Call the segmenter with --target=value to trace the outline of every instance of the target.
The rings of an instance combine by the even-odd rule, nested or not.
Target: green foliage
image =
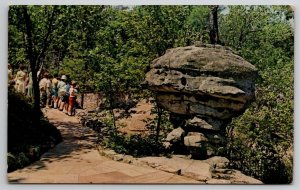
[[[193,8],[190,14],[187,18],[187,27],[193,32],[190,32],[190,35],[195,35],[195,39],[204,43],[208,43],[209,39],[209,18],[210,10],[208,6],[197,6]]]
[[[229,14],[223,16],[221,20],[221,36],[225,43],[239,50],[241,55],[257,67],[261,78],[257,81],[256,94],[256,100],[243,115],[233,120],[229,127],[230,134],[229,153],[230,158],[234,167],[243,171],[247,174],[252,175],[260,179],[266,183],[290,183],[292,180],[292,155],[287,156],[287,152],[292,151],[293,147],[293,116],[294,102],[293,71],[294,63],[293,59],[294,51],[294,30],[290,20],[283,16],[287,13],[282,12],[278,13],[280,10],[278,6],[231,6]]]
[[[234,161],[235,166],[251,175],[252,175],[261,179],[267,183],[286,183],[291,182],[292,178],[292,166],[292,156],[290,155],[289,159],[285,164],[284,161],[288,153],[293,147],[293,86],[290,85],[293,83],[292,71],[293,61],[284,65],[281,72],[276,73],[276,77],[274,76],[267,80],[275,80],[271,83],[266,83],[275,85],[261,86],[257,86],[257,99],[249,109],[240,117],[234,120],[230,127],[234,127],[234,134],[231,140],[230,149],[233,148],[230,156]],[[234,154],[239,150],[243,151],[238,151],[240,155]],[[280,82],[276,84],[277,79]]]
[[[106,138],[103,138],[103,141],[101,143],[104,147],[113,149],[118,153],[131,155],[136,157],[147,156],[152,156],[163,155],[167,156],[171,153],[163,145],[163,140],[166,136],[171,130],[171,124],[169,120],[169,116],[168,112],[162,110],[161,116],[160,122],[158,113],[160,111],[156,108],[151,109],[151,114],[155,115],[155,119],[148,119],[144,121],[148,130],[145,134],[136,134],[128,135],[118,131],[118,129],[114,129],[113,126],[112,119],[108,117],[103,121],[108,128],[112,129]],[[159,121],[160,123],[160,128],[157,132],[157,125]]]
[[[43,53],[49,45],[53,46],[53,44],[49,44],[49,40],[58,44],[59,42],[55,41],[57,38],[57,33],[51,31],[56,31],[60,25],[62,17],[61,13],[62,13],[61,7],[57,6],[42,6],[30,5],[26,7],[32,23],[32,38],[34,47],[33,50],[32,55],[36,60],[36,64],[40,64],[40,62],[44,60],[44,56],[47,58],[45,60],[50,60],[49,56],[53,56],[51,53],[43,55]],[[28,47],[27,40],[27,35],[26,30],[25,19],[23,16],[23,5],[15,5],[10,7],[9,11],[8,40],[8,45],[9,49],[8,54],[8,59],[9,63],[13,65],[14,68],[17,68],[18,64],[23,63],[29,63],[29,56],[26,51]],[[40,65],[36,65],[38,70],[39,66]],[[48,28],[51,27],[51,30]]]
[[[150,133],[154,135],[158,135],[158,137],[160,140],[165,137],[166,137],[167,134],[172,131],[173,127],[172,124],[169,119],[169,113],[166,111],[160,108],[156,105],[151,109],[151,115],[155,115],[154,119],[147,119],[143,121],[146,123],[146,127],[149,131]],[[159,121],[160,123],[160,128],[158,134],[157,131],[157,126]],[[154,101],[150,101],[150,102],[155,103]],[[161,116],[158,115],[160,114]]]
[[[178,47],[186,44],[189,39],[187,39],[189,35],[188,32],[189,30],[185,22],[191,10],[192,6],[141,6],[136,8],[136,12],[137,11],[140,18],[142,18],[141,23],[141,31],[142,35],[138,38],[147,46],[148,52],[156,57],[163,55],[168,48]]]
[[[160,136],[158,142],[156,139],[156,134],[151,132],[146,134],[136,134],[128,135],[118,131],[119,130],[113,129],[113,124],[111,118],[110,120],[103,121],[111,130],[107,137],[104,137],[100,144],[104,147],[112,149],[118,153],[123,154],[131,155],[135,157],[148,156],[153,156],[164,155],[168,154],[168,152],[164,147],[162,143],[162,140],[163,136]]]
[[[62,24],[66,27],[61,29],[59,36],[63,37],[59,40],[63,42],[63,47],[57,47],[58,52],[55,54],[62,55],[57,66],[53,68],[57,73],[69,75],[72,79],[78,81],[81,91],[91,91],[95,89],[93,84],[94,78],[94,74],[99,71],[99,63],[97,55],[95,55],[94,50],[98,44],[97,32],[102,28],[105,23],[105,16],[104,11],[106,7],[104,6],[65,6],[64,8],[66,12],[63,16],[64,18]]]
[[[160,140],[158,143],[155,139],[155,135],[147,135],[135,134],[128,136],[118,133],[110,135],[109,139],[109,143],[106,144],[106,147],[112,149],[118,153],[123,154],[131,155],[135,157],[147,156],[151,156],[166,155],[168,152],[164,147]]]

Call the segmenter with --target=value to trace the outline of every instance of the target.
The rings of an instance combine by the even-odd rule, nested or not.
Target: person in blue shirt
[[[66,115],[68,113],[69,99],[70,94],[69,91],[71,87],[71,81],[69,80],[66,84],[66,92],[63,99],[64,103],[63,111]]]

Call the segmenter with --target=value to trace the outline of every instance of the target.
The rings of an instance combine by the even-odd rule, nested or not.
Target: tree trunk
[[[112,116],[112,120],[115,133],[117,128],[116,127],[116,123],[115,116],[113,110],[113,104],[112,106],[113,102],[112,96],[109,92],[109,109]]]
[[[84,102],[84,93],[82,93],[81,96],[81,100],[80,104],[82,105],[80,105],[83,110]]]
[[[39,86],[39,82],[37,78],[37,73],[36,71],[32,71],[33,88],[34,94],[34,109],[35,117],[35,121],[34,123],[36,127],[39,126],[40,116],[41,118],[40,103],[40,95]]]
[[[210,11],[209,26],[210,31],[209,33],[210,39],[210,43],[213,44],[219,44],[220,42],[219,38],[218,23],[218,10],[219,6],[217,5],[211,5],[213,6],[208,6],[210,7]]]
[[[40,108],[40,97],[39,84],[39,80],[37,76],[37,71],[39,70],[40,64],[44,59],[47,50],[51,41],[50,36],[53,31],[53,24],[54,18],[56,14],[56,6],[54,6],[51,15],[48,19],[48,26],[47,31],[43,39],[41,50],[40,52],[37,52],[34,46],[33,38],[34,30],[30,16],[28,12],[27,6],[22,6],[23,13],[25,24],[27,39],[26,37],[27,48],[26,46],[27,52],[27,58],[29,59],[31,71],[32,73],[33,87],[34,93],[34,110],[33,123],[34,127],[36,127],[40,126],[40,118],[42,114]]]
[[[115,116],[113,110],[113,96],[114,92],[112,91],[113,87],[112,89],[112,82],[110,78],[109,83],[109,90],[107,94],[108,94],[109,104],[109,109],[111,113],[112,117],[113,126],[114,128],[114,132],[117,132],[116,123]]]
[[[40,118],[41,114],[40,107],[40,97],[39,86],[37,76],[37,66],[36,57],[34,52],[33,49],[32,30],[33,30],[32,25],[31,19],[27,11],[27,7],[25,6],[23,6],[23,13],[25,21],[27,38],[27,55],[30,62],[30,66],[32,74],[33,85],[34,95],[34,110],[33,123],[34,127],[38,127],[40,124]]]
[[[114,112],[112,107],[111,106],[110,110],[112,117],[113,126],[115,131],[116,131],[116,122]]]
[[[155,139],[157,143],[159,140],[159,134],[161,129],[161,125],[162,113],[162,108],[161,108],[158,106],[157,105],[158,117],[156,131],[156,139]]]

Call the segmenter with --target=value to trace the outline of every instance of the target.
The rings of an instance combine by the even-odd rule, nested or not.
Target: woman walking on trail
[[[67,77],[64,75],[62,75],[60,80],[57,85],[59,98],[58,105],[59,110],[62,111],[63,111],[64,105],[64,98],[66,91],[66,81]]]
[[[69,99],[68,114],[70,116],[75,115],[75,109],[74,105],[75,107],[76,97],[78,92],[77,89],[77,85],[76,81],[72,81],[71,84],[71,86],[69,92]]]
[[[64,102],[63,113],[67,114],[68,113],[69,99],[70,94],[69,91],[71,87],[71,84],[70,79],[66,84],[66,92],[64,98]]]
[[[48,74],[47,85],[46,93],[47,95],[46,107],[49,108],[52,106],[52,94],[51,96],[52,92],[52,82],[53,76],[50,74]]]
[[[10,83],[13,79],[13,73],[12,68],[10,64],[8,64],[8,83]]]
[[[15,87],[16,91],[21,93],[25,94],[25,81],[26,77],[25,66],[21,64],[19,67],[20,70],[17,73],[15,79],[15,84],[16,82]]]

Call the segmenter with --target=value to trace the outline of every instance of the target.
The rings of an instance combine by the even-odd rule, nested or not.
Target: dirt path
[[[57,110],[53,109],[48,109],[44,111],[49,120],[61,131],[63,138],[63,142],[59,144],[54,148],[50,150],[42,156],[40,160],[24,168],[8,174],[8,182],[13,183],[200,183],[192,179],[161,171],[150,168],[141,167],[114,161],[99,155],[99,153],[95,147],[96,136],[92,130],[81,126],[78,119],[74,117],[69,117]]]

